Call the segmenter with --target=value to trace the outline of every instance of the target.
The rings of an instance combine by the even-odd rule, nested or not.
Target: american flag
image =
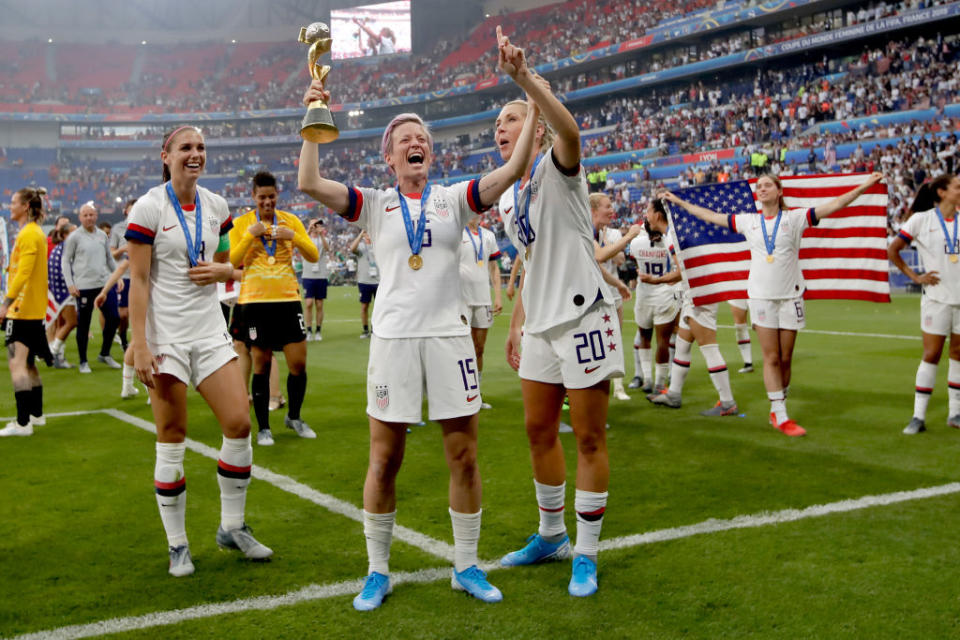
[[[70,295],[62,273],[61,259],[64,243],[60,242],[54,249],[48,259],[48,297],[45,321],[45,326],[50,326],[60,314],[64,303]]]
[[[844,209],[835,213],[804,232],[800,250],[800,264],[807,287],[804,295],[805,299],[847,299],[890,302],[889,277],[886,249],[887,191],[883,183],[875,185]],[[726,300],[747,298],[747,280],[750,268],[750,251],[743,236],[721,227],[701,221],[681,208],[666,203],[686,281],[695,306]],[[868,177],[864,174],[781,176],[786,207],[807,209],[827,202],[863,183]],[[680,189],[673,192],[680,198],[722,214],[734,214],[760,210],[754,191],[756,178]]]

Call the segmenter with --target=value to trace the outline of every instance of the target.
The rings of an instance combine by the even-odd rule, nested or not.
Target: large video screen
[[[411,15],[410,0],[394,1],[331,11],[331,36],[333,40],[331,53],[333,59],[341,59],[401,53],[409,53],[411,49]]]

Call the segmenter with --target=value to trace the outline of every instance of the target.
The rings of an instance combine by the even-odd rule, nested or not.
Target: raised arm
[[[362,232],[357,235],[348,247],[348,251],[355,254],[359,252],[358,251],[359,245],[363,238],[363,234]]]
[[[671,192],[667,191],[663,191],[657,194],[658,198],[667,200],[672,203],[681,207],[691,214],[700,219],[724,228],[729,228],[728,217],[705,208],[686,202]]]
[[[539,107],[546,121],[553,127],[557,137],[553,147],[555,158],[563,169],[574,169],[579,165],[581,154],[579,128],[575,119],[551,91],[549,83],[531,70],[526,73],[518,73],[514,80]],[[498,46],[501,66],[509,75],[510,71],[509,65],[523,58],[523,51],[510,43],[509,38],[503,35],[499,25],[497,29]]]
[[[814,209],[814,213],[818,219],[823,219],[844,208],[850,204],[857,198],[883,179],[883,174],[879,172],[874,172],[859,186],[846,193],[839,196],[833,200],[819,206]]]
[[[349,191],[345,184],[324,178],[320,174],[318,144],[304,140],[301,150],[298,171],[298,189],[341,215],[347,211],[349,206]],[[323,88],[323,81],[314,79],[304,95],[304,105],[320,99],[329,100],[331,94]]]
[[[319,250],[307,233],[299,219],[294,219],[292,225],[292,229],[294,233],[293,242],[294,246],[299,250],[302,257],[305,261],[313,263],[317,262],[319,258]]]
[[[601,247],[598,242],[594,241],[595,249],[595,259],[601,263],[611,259],[622,253],[629,244],[639,233],[643,228],[639,225],[633,224],[629,229],[627,233],[621,237],[621,239],[613,243]]]
[[[497,169],[482,177],[479,184],[480,200],[485,207],[495,203],[502,193],[512,184],[522,178],[532,151],[538,119],[540,114],[539,107],[529,99],[526,118],[515,148],[509,161]],[[508,45],[507,47],[500,46],[498,61],[498,68],[508,74],[516,83],[519,76],[529,76],[530,72],[527,66],[522,50]],[[502,36],[498,28],[498,42]]]

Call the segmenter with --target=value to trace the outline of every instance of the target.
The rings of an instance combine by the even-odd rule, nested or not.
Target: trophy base
[[[334,122],[333,116],[326,104],[321,101],[311,102],[308,107],[308,111],[303,119],[300,133],[302,138],[312,143],[329,143],[339,138],[339,131]]]

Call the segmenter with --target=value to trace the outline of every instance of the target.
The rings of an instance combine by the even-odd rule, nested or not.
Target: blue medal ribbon
[[[768,235],[765,222],[765,217],[761,212],[761,226],[763,235],[768,257],[773,255],[776,239],[782,216],[782,210],[778,210],[778,212],[772,235]]]
[[[277,249],[277,240],[276,236],[273,236],[272,243],[268,243],[264,238],[264,234],[259,237],[265,251],[269,257],[274,257]],[[261,224],[261,220],[258,208],[255,212],[257,222]],[[277,217],[275,212],[274,215],[274,219],[276,222]]]
[[[947,254],[952,255],[957,255],[958,251],[958,218],[955,212],[954,214],[953,221],[953,237],[951,238],[943,215],[938,205],[936,208],[936,213],[944,234],[947,245]]]
[[[528,182],[526,197],[522,207],[519,196],[520,188],[520,181],[518,180],[514,185],[514,198],[516,210],[516,217],[518,228],[518,238],[524,246],[529,246],[535,239],[535,233],[530,222],[529,215],[529,210],[532,193],[532,186]],[[544,155],[538,155],[533,164],[530,173],[530,182],[531,184],[538,166]]]
[[[191,267],[197,266],[201,254],[202,240],[202,214],[200,201],[198,191],[195,196],[195,232],[192,244],[189,229],[182,208],[170,182],[166,182],[166,189],[168,197],[174,208],[186,240],[188,259]]]
[[[483,245],[482,234],[478,231],[478,242],[474,242],[473,235],[469,227],[465,227],[465,228],[474,250],[478,264],[482,262],[483,258]]]
[[[422,247],[426,226],[426,210],[430,193],[430,186],[427,182],[420,199],[420,215],[418,221],[416,230],[414,230],[408,206],[406,202],[406,197],[397,185],[397,190],[399,197],[402,216],[406,230],[408,241],[411,251],[415,255],[419,255]]]

